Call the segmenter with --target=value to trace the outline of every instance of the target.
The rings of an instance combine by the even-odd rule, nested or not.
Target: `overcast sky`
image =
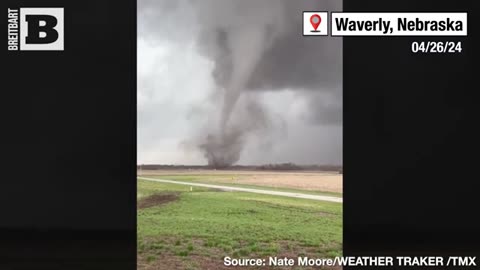
[[[221,68],[219,57],[205,52],[205,47],[219,40],[207,34],[224,31],[230,39],[241,37],[242,29],[258,29],[265,22],[266,35],[271,32],[272,38],[261,38],[263,45],[258,59],[254,61],[253,71],[238,102],[232,121],[248,121],[251,115],[241,117],[243,104],[253,101],[268,115],[269,127],[246,134],[237,164],[259,164],[289,162],[301,164],[342,164],[342,108],[341,39],[329,37],[302,37],[302,10],[341,10],[341,1],[298,1],[278,0],[274,1],[204,0],[191,1],[187,0],[138,0],[138,14],[138,164],[206,164],[207,160],[196,142],[205,135],[205,127],[216,124],[222,102],[219,93],[222,84],[214,75]],[[248,11],[245,16],[236,21],[234,15],[241,9]],[[276,16],[269,18],[264,16],[271,8]],[[272,27],[268,22],[272,20],[280,20]],[[230,20],[222,25],[221,20]]]

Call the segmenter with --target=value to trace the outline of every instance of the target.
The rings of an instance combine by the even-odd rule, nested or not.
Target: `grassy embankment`
[[[342,245],[342,204],[335,203],[240,192],[222,192],[194,186],[192,192],[189,186],[160,183],[138,180],[138,204],[145,208],[138,209],[138,255],[139,269],[168,269],[176,266],[185,269],[221,269],[223,256],[240,257],[251,257],[283,256],[294,257],[300,256],[323,257],[341,255]],[[162,196],[170,199],[161,201]],[[160,198],[157,205],[153,200]]]

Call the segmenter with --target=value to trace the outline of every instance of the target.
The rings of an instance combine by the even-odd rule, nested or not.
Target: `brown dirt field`
[[[163,204],[174,201],[178,199],[178,194],[169,193],[167,194],[155,194],[148,197],[142,199],[137,202],[137,209],[141,209]]]
[[[254,171],[212,170],[151,170],[147,171],[139,171],[137,175],[154,175],[158,176],[165,175],[187,175],[198,176],[210,183],[232,183],[239,184],[256,185],[272,187],[287,188],[321,191],[334,192],[342,193],[343,189],[343,175],[337,172],[315,171],[289,171],[285,172],[279,171]]]

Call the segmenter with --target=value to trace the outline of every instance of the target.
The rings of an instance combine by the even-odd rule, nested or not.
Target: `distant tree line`
[[[221,169],[228,170],[260,170],[283,171],[307,170],[330,171],[338,171],[339,173],[343,173],[343,167],[339,165],[299,165],[292,163],[279,163],[275,164],[266,164],[257,166],[249,165],[233,165]],[[177,165],[155,164],[140,164],[142,165],[137,165],[137,169],[142,170],[169,170],[208,169],[217,169],[212,166],[204,165]]]

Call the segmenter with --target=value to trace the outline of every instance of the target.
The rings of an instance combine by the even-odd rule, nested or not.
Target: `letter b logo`
[[[63,8],[20,8],[20,50],[64,50],[64,30],[63,26],[64,20],[63,16],[64,12]]]

